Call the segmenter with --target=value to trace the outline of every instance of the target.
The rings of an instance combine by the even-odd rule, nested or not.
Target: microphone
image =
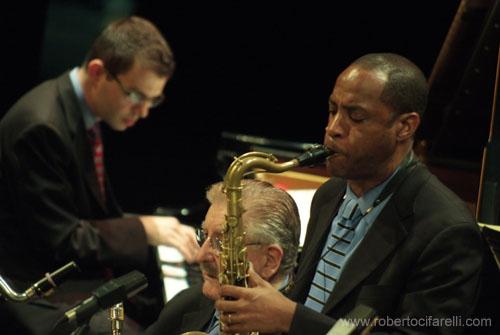
[[[66,312],[63,318],[56,323],[53,334],[67,334],[74,330],[86,322],[98,311],[108,308],[133,296],[147,287],[148,283],[145,275],[138,271],[134,271],[110,281],[104,284],[92,292],[92,296],[88,298],[75,307]]]
[[[375,310],[372,308],[362,304],[359,304],[353,309],[344,317],[338,320],[328,332],[327,335],[350,335],[359,334],[363,335],[368,334],[370,330],[375,324],[377,318]]]

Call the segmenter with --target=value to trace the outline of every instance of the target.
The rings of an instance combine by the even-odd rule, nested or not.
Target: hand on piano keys
[[[175,247],[183,256],[188,263],[194,262],[199,246],[196,240],[196,234],[194,228],[188,225],[181,223],[176,217],[172,216],[148,215],[144,215],[139,217],[144,227],[147,239],[149,244],[155,246],[165,245]]]
[[[161,269],[161,273],[163,277],[164,291],[164,299],[165,303],[174,297],[178,293],[193,284],[202,280],[200,271],[197,263],[187,264],[182,254],[176,248],[168,246],[158,246],[157,250],[159,263]]]

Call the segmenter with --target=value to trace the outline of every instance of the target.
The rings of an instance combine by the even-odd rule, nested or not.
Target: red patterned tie
[[[93,127],[89,129],[89,133],[92,145],[93,145],[93,156],[95,167],[96,175],[99,187],[100,193],[103,199],[105,199],[105,183],[104,160],[104,156],[102,140],[101,135],[100,128],[97,122]]]

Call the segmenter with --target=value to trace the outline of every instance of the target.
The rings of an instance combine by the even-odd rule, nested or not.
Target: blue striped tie
[[[212,319],[206,331],[208,335],[219,335],[220,331],[219,322],[219,312],[217,311],[215,311]]]
[[[321,258],[318,264],[305,305],[306,306],[315,310],[321,312],[332,291],[339,277],[347,255],[355,247],[355,243],[351,243],[355,235],[355,230],[357,223],[361,220],[362,216],[355,199],[346,199],[339,210],[340,215],[337,215],[333,221],[329,237],[323,249]]]

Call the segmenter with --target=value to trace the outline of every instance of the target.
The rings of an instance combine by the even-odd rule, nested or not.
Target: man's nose
[[[136,113],[139,117],[144,119],[148,117],[149,114],[150,104],[149,102],[142,102],[134,106],[135,111]]]
[[[342,118],[340,113],[336,113],[335,115],[331,115],[328,120],[327,126],[325,128],[325,133],[329,136],[333,138],[335,137],[342,136],[342,135],[345,131]]]
[[[198,251],[198,252],[195,259],[197,263],[215,261],[215,256],[211,247],[209,239],[206,239],[203,243]]]

